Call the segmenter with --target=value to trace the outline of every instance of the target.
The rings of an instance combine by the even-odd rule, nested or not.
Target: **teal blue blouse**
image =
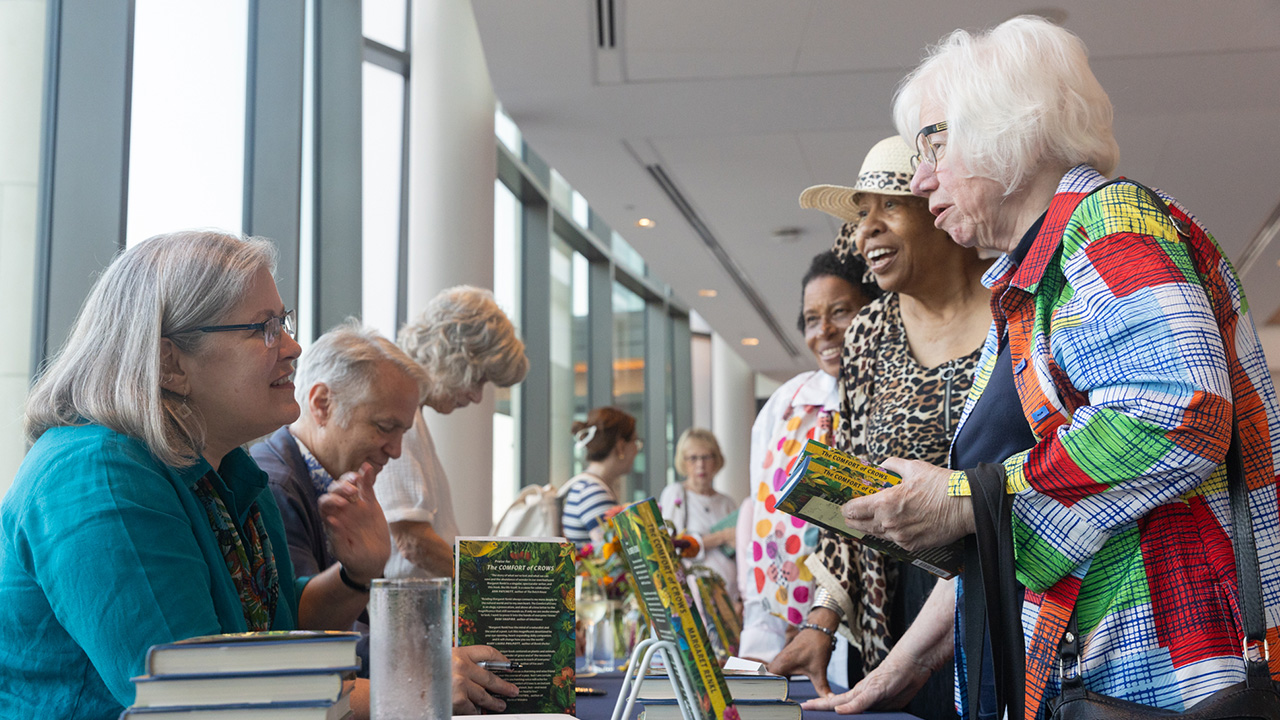
[[[202,505],[191,489],[200,477],[211,472],[214,486],[239,524],[244,524],[251,505],[258,502],[280,576],[280,596],[272,629],[295,629],[301,584],[295,580],[282,523],[265,475],[242,449],[228,454],[217,473],[203,460],[184,470],[165,466],[139,440],[93,425],[50,429],[32,446],[0,508],[0,706],[12,717],[114,718],[135,699],[131,677],[143,674],[146,651],[152,645],[202,635],[247,630],[238,595]]]

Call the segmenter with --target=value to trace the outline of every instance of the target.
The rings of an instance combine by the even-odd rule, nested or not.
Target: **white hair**
[[[196,230],[155,236],[123,252],[106,269],[92,287],[66,342],[40,375],[28,396],[24,420],[27,439],[33,442],[50,428],[95,423],[142,440],[159,460],[173,467],[191,466],[203,449],[206,429],[200,414],[185,408],[185,398],[161,389],[161,338],[168,338],[182,353],[198,354],[208,336],[193,329],[218,324],[236,307],[260,270],[274,271],[276,250],[267,239],[242,237],[218,231]]]
[[[431,385],[429,396],[437,397],[467,388],[478,381],[492,382],[499,387],[508,387],[523,380],[530,366],[523,342],[517,337],[512,323],[499,307],[490,291],[470,286],[457,286],[442,291],[431,300],[418,318],[402,327],[398,336],[400,346],[427,370]]]
[[[1109,98],[1090,69],[1085,45],[1076,35],[1039,17],[1020,15],[978,35],[956,29],[928,51],[925,60],[902,81],[895,96],[893,113],[898,132],[910,144],[920,129],[921,106],[928,101],[943,111],[948,125],[947,153],[966,167],[970,175],[990,178],[1004,185],[1006,195],[1017,190],[1044,163],[1072,166],[1087,163],[1106,176],[1114,172],[1120,154],[1112,129],[1113,109]]]
[[[380,365],[387,362],[413,380],[418,389],[418,404],[423,401],[427,387],[427,374],[416,362],[392,342],[372,328],[363,326],[355,318],[323,334],[301,357],[295,376],[295,397],[303,408],[308,408],[308,397],[313,386],[321,382],[329,389],[334,418],[340,425],[345,426],[353,409],[367,401]]]

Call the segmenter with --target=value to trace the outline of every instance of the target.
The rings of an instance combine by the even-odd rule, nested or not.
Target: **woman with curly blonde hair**
[[[427,371],[429,379],[425,405],[443,415],[481,400],[486,382],[506,388],[523,380],[529,368],[523,342],[517,337],[514,326],[496,302],[491,291],[469,286],[458,286],[444,290],[431,301],[418,318],[402,327],[397,343]],[[420,407],[412,428],[403,436],[401,456],[388,463],[379,474],[376,492],[390,526],[393,548],[385,573],[387,577],[428,576],[449,577],[452,573],[452,544],[458,532],[453,513],[449,484]]]

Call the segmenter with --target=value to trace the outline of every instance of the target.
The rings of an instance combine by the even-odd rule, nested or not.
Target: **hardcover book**
[[[641,601],[647,606],[650,621],[657,638],[675,643],[678,650],[678,662],[682,663],[688,674],[695,694],[696,712],[705,720],[721,718],[736,720],[738,715],[700,616],[686,594],[686,580],[670,537],[666,530],[656,500],[650,498],[623,508],[612,520]]]
[[[458,537],[455,542],[456,583],[455,643],[459,646],[482,645],[492,646],[520,667],[500,674],[521,689],[517,697],[506,700],[508,713],[574,713],[576,708],[575,679],[575,545],[561,538]]]
[[[740,708],[745,701],[778,701],[787,700],[789,693],[789,680],[786,676],[776,675],[763,670],[755,671],[722,669],[722,673],[734,700],[735,706]],[[647,675],[638,699],[643,702],[674,699],[674,691],[666,674],[656,674],[652,673]]]
[[[345,680],[355,675],[349,673],[320,670],[316,671],[264,671],[256,673],[144,676],[132,678],[136,691],[134,707],[165,707],[225,704],[230,697],[241,703],[319,702],[335,702],[342,696]]]
[[[856,540],[892,556],[915,565],[942,578],[955,577],[963,569],[963,542],[959,541],[942,547],[915,552],[909,551],[890,541],[861,533],[846,526],[840,507],[853,498],[869,495],[896,484],[901,480],[897,475],[865,464],[850,456],[813,440],[809,440],[780,492],[776,507],[780,510]]]
[[[725,661],[737,654],[741,629],[741,621],[734,607],[723,578],[711,571],[700,573],[696,567],[688,573],[688,581],[690,593],[708,631],[711,644],[719,661]]]
[[[140,720],[347,720],[352,717],[348,694],[344,694],[336,701],[320,701],[255,704],[242,703],[201,706],[149,707],[130,707],[119,716],[121,720],[136,718]]]
[[[149,648],[145,667],[149,676],[240,674],[268,671],[330,670],[336,672],[354,671],[360,669],[355,647],[360,635],[352,632],[326,631],[265,631],[202,636]]]
[[[802,720],[802,709],[798,703],[789,701],[766,701],[762,702],[746,701],[737,701],[735,705],[740,720]],[[668,700],[649,700],[644,702],[644,712],[640,715],[641,720],[681,720],[682,714],[674,699]]]

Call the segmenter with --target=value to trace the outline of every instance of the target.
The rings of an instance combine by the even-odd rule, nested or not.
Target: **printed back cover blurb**
[[[520,666],[500,676],[518,686],[521,694],[507,701],[507,713],[575,713],[575,645],[574,544],[561,538],[458,537],[455,542],[456,585],[455,642],[457,646],[490,645]]]

